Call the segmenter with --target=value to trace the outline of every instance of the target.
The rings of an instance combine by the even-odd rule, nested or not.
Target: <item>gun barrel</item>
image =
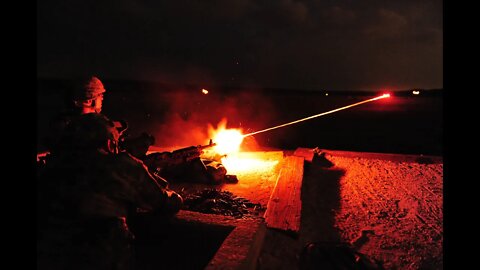
[[[210,144],[206,145],[198,145],[197,148],[202,149],[210,148],[211,147],[216,146],[216,143],[212,143],[210,140]]]

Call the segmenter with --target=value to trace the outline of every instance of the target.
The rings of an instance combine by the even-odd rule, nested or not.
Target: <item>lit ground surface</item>
[[[244,197],[255,203],[260,203],[261,205],[266,207],[267,204],[276,182],[283,157],[283,152],[279,151],[273,152],[250,152],[242,153],[238,158],[242,160],[247,160],[246,165],[237,169],[233,168],[229,169],[227,162],[226,166],[229,173],[237,175],[239,181],[237,184],[229,185],[225,185],[224,189],[229,191],[238,196]],[[252,169],[248,169],[248,165],[250,165]],[[235,159],[232,160],[234,163]]]
[[[325,150],[327,158],[334,166],[326,168],[322,162],[306,163],[305,167],[302,190],[302,210],[300,230],[297,238],[274,230],[267,230],[262,250],[258,260],[257,269],[299,269],[299,256],[306,243],[328,241],[335,242],[350,243],[360,252],[371,258],[381,262],[386,269],[443,269],[443,161],[440,157],[388,154]],[[266,205],[275,184],[283,155],[281,151],[256,152],[256,158],[260,158],[268,165],[270,161],[280,159],[279,163],[274,166],[258,167],[254,170],[236,172],[240,183],[223,185],[220,189],[230,191],[236,195]],[[206,186],[195,186],[199,189]]]
[[[188,194],[206,188],[217,188],[222,191],[227,191],[232,192],[235,196],[245,198],[254,203],[259,203],[265,208],[273,190],[278,176],[278,172],[281,166],[283,158],[283,151],[269,151],[267,152],[248,152],[240,153],[237,157],[233,157],[229,161],[224,163],[228,173],[236,175],[239,181],[235,184],[225,184],[218,186],[195,184],[187,184],[183,183],[175,184],[171,183],[171,188],[178,191],[184,189]],[[234,163],[238,166],[233,166]]]
[[[302,190],[302,212],[301,225],[298,239],[273,231],[267,231],[264,247],[259,259],[258,269],[298,269],[299,255],[302,248],[307,242],[326,241],[351,243],[360,252],[383,263],[385,269],[443,269],[443,163],[440,158],[434,159],[401,155],[374,155],[367,153],[333,151],[325,157],[333,163],[334,167],[326,168],[317,163],[306,165]]]

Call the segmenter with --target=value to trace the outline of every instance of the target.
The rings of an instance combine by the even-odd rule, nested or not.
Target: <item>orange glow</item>
[[[208,130],[209,136],[213,141],[216,145],[213,150],[221,155],[229,154],[237,152],[240,150],[240,146],[242,142],[244,137],[242,133],[241,129],[226,129],[227,118],[223,118],[218,124],[216,130],[209,124]]]
[[[210,92],[206,89],[202,89],[202,93],[206,95],[207,94]]]
[[[222,156],[221,161],[224,166],[227,170],[229,174],[233,174],[240,177],[247,174],[255,173],[261,175],[266,175],[272,172],[279,161],[278,157],[273,159],[273,156],[266,158],[264,153],[257,154],[256,152],[241,152],[240,147],[243,141],[244,136],[241,129],[227,129],[227,119],[223,118],[218,124],[216,129],[211,125],[208,126],[208,132],[211,139],[217,145],[210,150],[213,152],[207,151],[207,156],[213,154],[213,155],[217,154]]]
[[[420,91],[415,90],[411,92],[415,95],[419,95],[420,93]]]
[[[242,133],[237,130],[231,129],[227,129],[229,130],[223,130],[218,133],[214,138],[214,142],[215,141],[217,145],[216,144],[215,150],[220,154],[228,154],[236,152],[238,152],[240,148],[240,144],[242,143],[243,139]]]
[[[241,175],[250,172],[255,172],[262,173],[268,172],[274,169],[277,164],[278,164],[279,160],[265,159],[260,156],[255,156],[254,152],[239,152],[230,155],[221,159],[222,163],[227,170],[229,174]]]

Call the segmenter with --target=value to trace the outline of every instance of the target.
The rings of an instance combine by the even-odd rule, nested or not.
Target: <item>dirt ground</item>
[[[414,159],[399,155],[381,155],[377,157],[349,151],[349,155],[335,154],[326,154],[325,158],[334,166],[327,167],[325,162],[315,162],[305,165],[305,169],[302,190],[302,212],[300,232],[295,236],[272,230],[268,230],[258,264],[258,269],[299,269],[299,262],[302,249],[307,243],[316,242],[349,243],[357,251],[381,263],[385,269],[443,269],[443,162],[441,158],[433,159],[421,157]]]

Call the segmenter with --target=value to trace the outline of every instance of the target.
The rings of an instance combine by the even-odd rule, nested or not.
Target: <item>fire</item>
[[[261,155],[258,155],[254,152],[241,152],[240,147],[245,136],[242,133],[241,129],[226,129],[227,120],[224,117],[218,124],[216,129],[211,125],[209,125],[208,130],[210,137],[216,145],[212,150],[215,153],[222,156],[221,161],[227,170],[229,174],[242,175],[252,173],[260,173],[260,174],[271,171],[279,161],[277,160],[264,160]]]
[[[237,152],[240,150],[240,146],[243,140],[243,136],[240,131],[232,129],[228,130],[224,130],[219,132],[215,137],[214,141],[215,141],[217,145],[215,150],[220,154],[228,154]]]
[[[210,92],[206,89],[203,89],[201,90],[204,95],[205,93],[205,95],[209,93]]]
[[[214,129],[213,126],[209,125],[209,136],[216,144],[213,150],[221,155],[225,155],[233,153],[240,151],[240,146],[242,142],[244,137],[242,133],[241,129],[226,129],[227,120],[224,117],[217,126],[217,129]]]

